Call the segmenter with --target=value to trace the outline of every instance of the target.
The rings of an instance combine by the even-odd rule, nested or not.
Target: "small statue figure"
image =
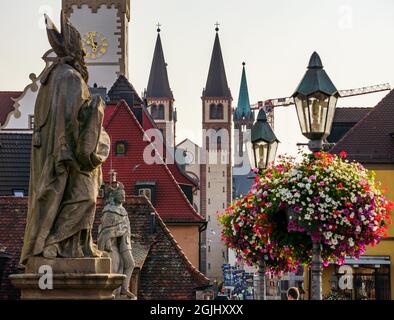
[[[105,103],[99,96],[91,96],[87,83],[89,77],[80,34],[62,12],[61,19],[61,34],[49,17],[45,16],[49,42],[57,56],[56,59],[41,79],[41,87],[37,97],[34,114],[35,126],[33,135],[28,210],[27,221],[21,258],[21,263],[25,265],[30,257],[42,256],[49,259],[62,258],[76,258],[101,257],[104,253],[99,251],[92,241],[92,231],[96,208],[96,201],[102,179],[101,165],[109,157],[110,139],[103,127]]]
[[[98,248],[109,253],[112,263],[112,272],[126,275],[126,278],[123,282],[121,288],[115,291],[115,297],[120,297],[125,296],[130,299],[136,300],[136,296],[129,291],[130,282],[135,265],[134,259],[132,253],[130,224],[127,211],[123,206],[125,199],[125,193],[123,184],[115,181],[106,186],[105,199],[105,206],[103,210],[103,214],[99,228],[98,241]]]

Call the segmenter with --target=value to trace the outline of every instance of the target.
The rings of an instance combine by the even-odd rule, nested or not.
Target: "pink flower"
[[[316,180],[316,176],[314,175],[312,175],[308,178],[313,181],[314,180]]]
[[[324,186],[325,184],[325,182],[323,181],[321,181],[319,182],[320,186]]]

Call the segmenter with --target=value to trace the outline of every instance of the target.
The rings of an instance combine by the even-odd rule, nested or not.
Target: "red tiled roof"
[[[209,284],[209,280],[190,262],[158,214],[145,197],[127,197],[125,205],[131,224],[131,233],[139,236],[134,240],[133,253],[135,249],[142,246],[149,249],[140,272],[138,299],[142,300],[177,299],[195,300],[195,288]],[[27,214],[28,198],[0,197],[0,244],[6,247],[6,253],[11,258],[7,264],[1,281],[0,294],[0,299],[18,299],[19,291],[12,286],[8,278],[10,274],[22,272],[19,266],[19,259],[23,241]],[[93,234],[95,240],[97,237],[97,230],[100,223],[102,208],[102,200],[98,199]],[[154,212],[156,229],[153,234],[150,229],[151,213]]]
[[[169,158],[167,158],[166,162],[168,167],[178,183],[186,185],[191,185],[198,188],[198,182],[194,179],[187,175],[187,173],[182,172],[178,165],[175,162],[171,152],[167,150],[167,146],[163,143],[163,150]],[[154,122],[145,108],[142,108],[142,126],[144,131],[151,129],[156,129],[157,127]],[[116,108],[116,105],[111,103],[107,107],[105,112],[104,123],[104,128],[108,124]]]
[[[356,123],[358,122],[368,114],[374,108],[356,107],[337,107],[335,111],[334,122],[335,123]]]
[[[122,100],[116,107],[108,117],[105,127],[112,140],[112,149],[110,158],[103,166],[104,178],[107,182],[109,176],[108,174],[111,168],[117,171],[118,175],[118,180],[122,182],[125,186],[127,194],[134,194],[135,185],[137,181],[155,181],[157,186],[155,208],[165,222],[181,222],[202,223],[206,220],[196,212],[179,186],[178,183],[165,163],[149,165],[144,162],[144,152],[148,146],[152,146],[149,142],[143,140],[145,134],[144,130],[124,100]],[[128,144],[125,157],[115,156],[114,147],[116,141],[127,141]],[[108,108],[108,113],[112,110]]]
[[[10,112],[14,110],[13,106],[14,102],[11,98],[16,98],[20,96],[23,92],[15,91],[0,91],[0,126],[4,125]]]
[[[382,99],[372,111],[371,111],[348,132],[333,148],[331,152],[338,153],[341,151],[346,151],[349,159],[356,160],[363,163],[394,163],[394,139],[392,135],[394,131],[394,89],[389,94]]]

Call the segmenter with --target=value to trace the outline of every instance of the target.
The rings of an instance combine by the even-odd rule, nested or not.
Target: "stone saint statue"
[[[112,272],[126,275],[120,290],[116,290],[115,295],[118,297],[124,296],[130,299],[136,299],[135,295],[129,291],[130,282],[135,264],[132,253],[130,224],[127,211],[122,205],[125,201],[125,195],[124,186],[118,182],[112,182],[106,187],[105,198],[105,205],[99,229],[98,244],[99,249],[108,252],[112,262]]]
[[[85,54],[82,47],[81,37],[62,12],[61,21],[61,34],[56,28],[52,21],[45,15],[49,42],[58,57],[41,80],[42,85],[37,97],[34,116],[35,122],[32,147],[29,200],[27,222],[21,258],[21,263],[26,265],[28,258],[39,256],[46,258],[71,258],[100,257],[104,255],[92,242],[92,230],[96,207],[96,200],[102,181],[101,165],[109,155],[110,141],[109,137],[102,127],[105,104],[100,97],[90,95],[87,84],[88,72],[84,59]]]

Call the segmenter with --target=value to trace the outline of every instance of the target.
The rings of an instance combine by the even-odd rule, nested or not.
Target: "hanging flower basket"
[[[303,154],[300,162],[296,162],[293,157],[281,156],[277,165],[271,164],[257,175],[255,182],[248,195],[235,201],[220,217],[223,228],[222,238],[230,248],[234,249],[238,257],[254,265],[264,260],[268,269],[276,273],[292,271],[299,265],[309,264],[311,260],[312,239],[321,240],[323,264],[334,263],[343,264],[345,256],[358,257],[365,252],[366,246],[375,245],[385,236],[390,220],[390,214],[393,204],[385,199],[381,186],[375,181],[374,173],[366,169],[359,163],[346,160],[346,154],[342,153],[338,156],[323,152],[311,154]]]

